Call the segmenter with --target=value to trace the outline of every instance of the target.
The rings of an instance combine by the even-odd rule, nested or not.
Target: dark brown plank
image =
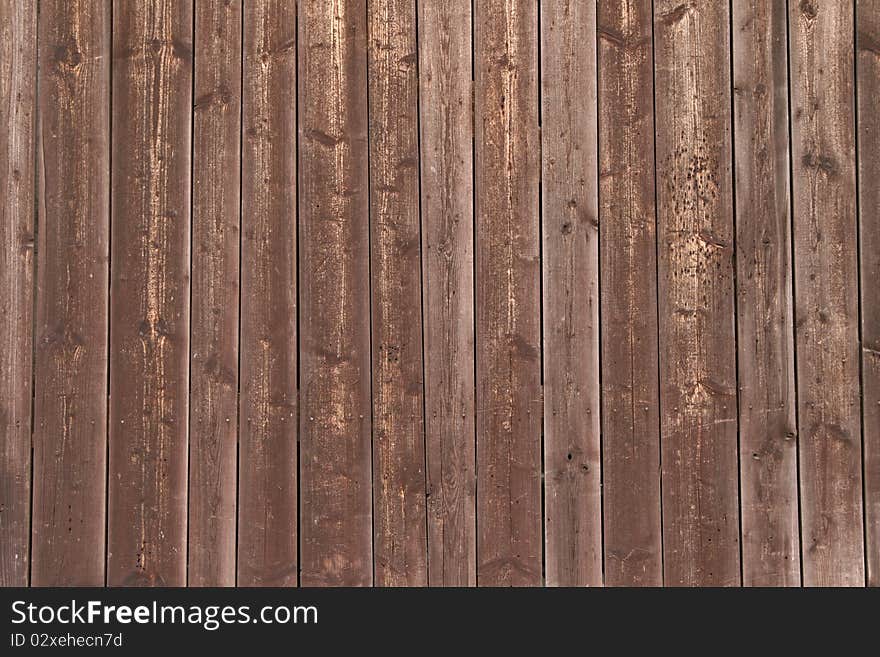
[[[877,100],[880,96],[880,0],[858,0],[856,4],[858,117],[859,193],[861,249],[862,366],[864,417],[864,471],[867,567],[867,582],[869,586],[880,586],[880,290],[876,284],[880,279],[880,114],[877,110]]]
[[[371,585],[372,579],[370,312],[367,113],[366,0],[343,0],[329,5],[319,0],[305,0],[299,4],[299,119],[301,366],[300,382],[301,478],[301,584],[306,585]]]
[[[853,67],[853,3],[805,1],[790,4],[793,214],[795,298],[803,572],[803,583],[809,585],[864,585],[861,437],[859,373],[858,282]]]
[[[421,151],[421,190],[424,336],[429,568],[429,583],[433,586],[472,586],[476,584],[475,457],[473,217],[473,117],[471,3],[418,3]]]
[[[653,25],[651,0],[601,1],[598,7],[600,236],[602,332],[602,465],[604,525],[605,583],[610,586],[658,586],[662,584],[662,550],[660,486],[660,446],[657,327],[656,222],[654,167],[653,67],[652,41]]]
[[[576,0],[554,0],[541,5],[542,177],[542,240],[544,348],[544,427],[546,582],[552,586],[594,586],[602,584],[602,531],[599,387],[598,190],[596,4]]]
[[[117,3],[113,6],[111,251],[110,440],[107,578],[108,585],[155,585],[180,586],[186,583],[188,382],[189,349],[190,189],[192,54],[192,2],[155,0],[144,3]]]
[[[0,178],[4,199],[0,209],[0,587],[28,585],[31,482],[32,321],[34,272],[34,136],[37,13],[35,1],[0,3]]]
[[[476,344],[477,372],[477,462],[478,582],[482,585],[539,585],[542,581],[541,436],[542,414],[541,367],[540,357],[539,156],[537,57],[538,28],[536,3],[525,0],[485,0],[475,4],[476,244],[477,314]]]
[[[411,0],[369,0],[369,98],[373,420],[374,556],[376,586],[424,586],[427,582],[426,491],[421,303],[419,198],[418,85],[415,2]]]
[[[736,585],[740,584],[737,451],[737,418],[733,262],[733,218],[731,154],[729,2],[719,0],[683,5],[677,0],[655,1],[656,138],[659,259],[659,308],[664,576],[665,585]]]
[[[236,490],[237,486],[240,202],[242,14],[240,2],[207,1],[195,3],[195,31],[193,145],[192,266],[190,384],[189,515],[188,582],[190,586],[234,586],[236,581]]]
[[[109,215],[110,165],[110,3],[104,0],[51,1],[39,5],[39,159],[36,329],[33,491],[32,586],[100,586],[104,584],[106,485]]]
[[[736,212],[738,342],[743,583],[748,586],[799,586],[800,578],[797,484],[797,436],[792,302],[788,114],[787,17],[784,3],[768,3],[761,0],[743,0],[732,3]]]
[[[243,184],[242,189],[242,292],[238,583],[242,586],[288,586],[297,584],[297,391],[296,162],[296,105],[292,101],[296,88],[296,5],[278,0],[265,0],[245,5],[244,16]]]

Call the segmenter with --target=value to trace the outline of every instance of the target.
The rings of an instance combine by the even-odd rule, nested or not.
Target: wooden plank
[[[242,208],[242,292],[238,584],[244,586],[289,586],[297,584],[297,369],[296,188],[296,105],[291,101],[296,91],[296,7],[290,3],[268,0],[245,5],[243,120],[244,125]]]
[[[596,4],[570,0],[556,0],[541,4],[541,89],[542,109],[541,144],[544,391],[546,408],[544,429],[546,581],[551,586],[594,586],[602,584],[602,533],[599,370],[598,174]]]
[[[677,0],[658,0],[655,4],[656,139],[659,260],[658,284],[660,359],[664,580],[666,585],[736,585],[740,584],[737,452],[737,416],[733,262],[733,191],[731,169],[731,122],[728,1],[714,0],[698,4],[682,4]]]
[[[100,586],[104,584],[107,426],[107,368],[109,283],[110,83],[110,3],[103,0],[81,0],[77,2],[41,2],[39,16],[39,161],[37,274],[33,491],[32,586]]]
[[[300,376],[301,504],[300,537],[301,581],[303,585],[371,585],[372,577],[370,313],[367,110],[366,0],[302,1],[299,6],[299,179],[301,372]]]
[[[4,200],[0,209],[0,357],[0,511],[0,587],[27,586],[29,569],[31,469],[32,338],[34,266],[34,137],[37,14],[35,1],[25,2],[5,2],[0,5],[0,175]]]
[[[542,581],[541,436],[542,414],[541,365],[540,357],[539,154],[537,56],[538,39],[537,4],[526,0],[484,0],[475,4],[476,234],[477,317],[476,322],[477,386],[477,462],[478,582],[482,585],[539,585]]]
[[[864,585],[859,364],[857,237],[853,69],[853,3],[819,3],[813,0],[790,5],[793,214],[794,260],[801,505],[804,585]]]
[[[190,225],[190,195],[192,52],[192,3],[157,0],[146,3],[117,3],[113,6],[111,231],[110,424],[107,584],[181,586],[186,582]]]
[[[473,213],[473,113],[471,3],[418,3],[420,89],[422,250],[424,333],[429,580],[431,586],[475,586],[476,580],[474,336]]]
[[[600,238],[602,331],[602,465],[604,524],[605,583],[610,586],[661,586],[663,581],[660,485],[660,446],[657,324],[656,219],[654,164],[653,66],[653,21],[651,0],[629,0],[623,3],[605,0],[598,5]]]
[[[785,3],[769,3],[757,0],[732,2],[736,213],[740,451],[743,581],[746,586],[798,586],[800,582],[799,536],[797,486],[797,435],[792,302],[788,114],[787,20]]]
[[[863,380],[865,508],[867,565],[867,582],[869,586],[880,586],[880,290],[876,284],[880,277],[880,115],[877,111],[877,100],[880,96],[880,0],[858,0],[856,4],[856,33],[858,108],[858,166],[861,249],[862,374]]]
[[[369,0],[369,103],[373,420],[374,556],[375,585],[380,586],[424,586],[427,581],[427,547],[424,413],[420,266],[418,85],[415,2],[411,0]]]
[[[234,586],[236,581],[236,493],[237,489],[240,201],[242,15],[240,2],[209,1],[194,4],[195,17],[194,102],[193,128],[192,285],[191,304],[189,506],[188,584],[192,586]]]

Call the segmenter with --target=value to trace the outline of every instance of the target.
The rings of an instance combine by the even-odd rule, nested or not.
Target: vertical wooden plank
[[[737,451],[737,416],[733,260],[733,226],[729,36],[729,4],[720,0],[683,5],[677,0],[655,1],[656,141],[658,199],[661,417],[664,574],[666,585],[736,585],[740,584]]]
[[[790,4],[792,111],[792,159],[796,329],[800,473],[804,585],[864,585],[861,449],[861,416],[859,378],[858,281],[853,68],[853,4],[849,2],[822,2],[806,0]]]
[[[106,485],[109,210],[110,46],[110,3],[104,0],[81,0],[76,2],[42,1],[39,14],[39,127],[38,247],[36,321],[32,586],[100,586],[104,584]]]
[[[657,325],[656,220],[654,167],[653,40],[652,4],[650,0],[602,1],[598,7],[600,236],[602,331],[602,466],[604,525],[605,583],[610,586],[660,586],[663,582],[660,487],[660,446]]]
[[[376,586],[424,586],[427,581],[426,493],[422,341],[419,204],[418,84],[415,4],[413,0],[369,0],[369,103],[373,422],[374,556]]]
[[[113,6],[111,252],[110,441],[107,578],[108,585],[184,585],[186,581],[190,224],[190,184],[192,84],[192,2],[153,0],[143,3],[116,2]]]
[[[28,585],[31,481],[32,325],[34,270],[34,129],[36,62],[36,1],[0,3],[0,178],[3,188],[3,202],[0,210],[0,337],[0,482],[0,587]]]
[[[877,285],[880,275],[880,114],[877,110],[877,100],[880,96],[880,0],[857,0],[856,7],[857,42],[856,47],[857,56],[859,187],[861,250],[862,367],[863,386],[865,458],[864,472],[867,566],[867,581],[869,586],[880,586],[880,290]]]
[[[243,125],[244,129],[242,207],[242,293],[238,584],[244,586],[288,586],[297,584],[297,376],[296,165],[296,6],[279,0],[264,0],[245,4]]]
[[[474,337],[473,216],[473,157],[472,12],[470,2],[418,2],[421,152],[421,189],[424,331],[429,580],[431,586],[475,586],[476,580]]]
[[[797,586],[800,582],[799,539],[797,488],[796,408],[791,283],[791,251],[789,177],[787,19],[785,4],[750,0],[732,2],[736,213],[740,451],[743,581],[746,586]]]
[[[542,581],[541,436],[542,414],[541,365],[540,359],[539,154],[537,56],[537,4],[526,0],[478,0],[475,5],[476,246],[477,308],[476,350],[477,358],[477,464],[478,580],[481,585],[539,585]]]
[[[602,585],[602,538],[599,360],[598,192],[596,3],[573,0],[554,0],[541,5],[542,193],[542,246],[545,404],[544,428],[546,577],[548,586]]]
[[[192,291],[191,348],[188,583],[192,586],[234,586],[236,579],[236,493],[237,487],[239,300],[241,105],[241,55],[242,20],[241,3],[213,1],[195,3],[194,109],[193,122]]]
[[[300,255],[301,399],[301,518],[300,527],[301,583],[305,585],[371,585],[372,579],[370,314],[367,111],[366,0],[304,0],[300,3],[299,32]]]

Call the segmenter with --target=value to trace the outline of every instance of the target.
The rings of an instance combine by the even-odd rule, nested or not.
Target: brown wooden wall
[[[246,0],[0,0],[0,585],[323,586],[880,585],[880,0]]]

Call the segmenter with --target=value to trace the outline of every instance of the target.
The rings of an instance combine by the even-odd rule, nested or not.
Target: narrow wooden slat
[[[659,463],[660,455],[657,322],[656,227],[654,168],[653,75],[653,24],[651,0],[603,1],[598,5],[600,237],[602,333],[602,466],[604,525],[605,583],[610,586],[658,586],[662,584],[662,549]]]
[[[300,448],[301,505],[300,536],[301,580],[302,585],[371,585],[372,577],[370,317],[367,109],[366,0],[305,0],[299,4],[299,178],[301,375]]]
[[[602,585],[602,532],[600,431],[599,350],[598,193],[596,4],[574,0],[554,0],[541,4],[542,191],[542,244],[544,351],[544,430],[546,581],[551,586]],[[530,400],[521,401],[527,408]]]
[[[743,571],[743,583],[748,586],[797,586],[800,582],[799,538],[797,483],[797,438],[792,299],[789,175],[787,32],[785,4],[751,0],[740,0],[732,4],[735,143],[738,350],[740,402],[740,452]]]
[[[39,20],[39,163],[36,329],[33,492],[32,586],[100,586],[104,584],[106,485],[109,210],[110,176],[110,2],[103,0],[58,1],[41,2]]]
[[[296,88],[296,5],[278,0],[265,0],[245,5],[243,113],[244,140],[242,164],[242,293],[238,580],[240,586],[288,586],[297,584],[297,359],[296,192],[296,105],[292,101]]]
[[[429,583],[433,586],[472,586],[476,584],[475,454],[474,395],[473,156],[473,91],[471,75],[471,3],[418,2],[421,148],[421,192],[427,476],[428,511]]]
[[[193,118],[192,299],[190,374],[189,535],[188,562],[188,583],[192,586],[234,586],[236,579],[236,522],[239,311],[241,60],[242,15],[240,2],[195,2],[194,114]]]
[[[805,585],[864,585],[864,581],[859,364],[857,238],[853,68],[853,3],[804,0],[789,6],[791,63],[792,159],[796,330],[803,573]]]
[[[30,531],[31,465],[32,342],[34,263],[34,135],[37,13],[35,0],[0,3],[0,181],[3,191],[3,202],[0,206],[0,587],[28,585]]]
[[[379,586],[424,586],[427,581],[426,493],[421,304],[419,198],[418,85],[415,2],[411,0],[369,0],[369,71],[370,197],[372,327],[374,544],[375,584]]]
[[[109,503],[107,577],[108,585],[184,585],[186,578],[190,227],[190,196],[192,52],[192,2],[155,0],[143,3],[116,2],[113,8],[111,234]]]
[[[737,416],[733,262],[733,204],[732,200],[729,32],[729,2],[718,0],[682,5],[678,0],[655,1],[656,140],[659,256],[659,308],[664,576],[665,585],[736,585],[740,584],[737,451]]]
[[[877,110],[877,100],[880,96],[880,0],[858,0],[856,4],[857,44],[857,56],[859,172],[859,196],[861,247],[862,356],[865,457],[864,471],[867,566],[867,582],[869,586],[880,586],[880,288],[876,285],[880,278],[880,114]]]
[[[537,53],[537,4],[527,0],[480,0],[475,4],[476,244],[477,474],[478,580],[481,585],[539,585],[542,581],[541,435],[542,415],[541,365],[540,357],[539,160]]]

